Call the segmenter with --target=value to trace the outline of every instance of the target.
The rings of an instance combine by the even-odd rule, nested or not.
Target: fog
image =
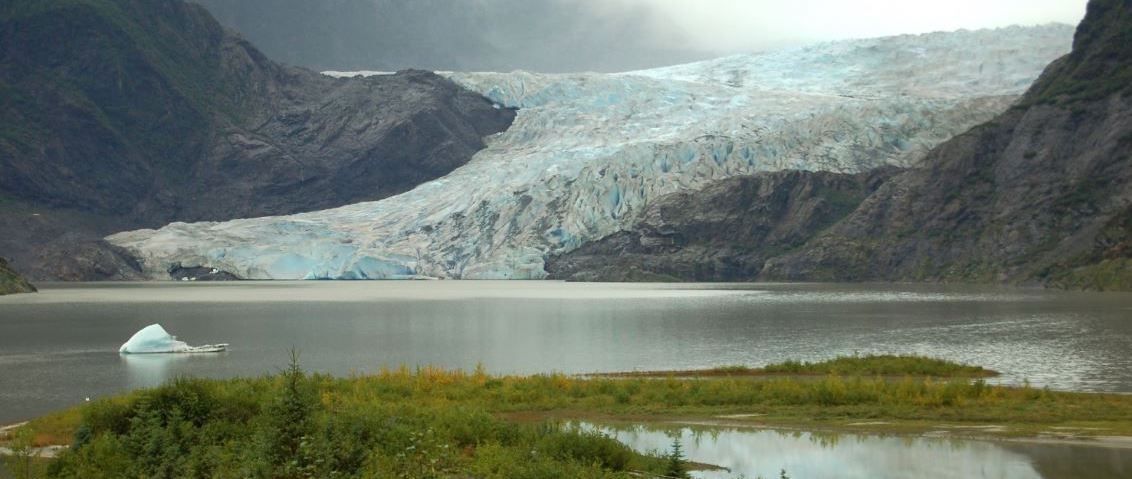
[[[1033,25],[1054,22],[1076,25],[1084,16],[1087,0],[798,0],[615,0],[625,3],[645,6],[670,19],[683,31],[687,32],[693,48],[720,53],[750,51],[808,42],[967,29],[991,28],[1015,25]]]
[[[624,71],[827,40],[1055,22],[1075,24],[1083,17],[1086,0],[953,0],[949,1],[847,0],[196,0],[208,7],[221,22],[242,33],[274,59],[319,70],[397,70],[407,68],[441,70]]]

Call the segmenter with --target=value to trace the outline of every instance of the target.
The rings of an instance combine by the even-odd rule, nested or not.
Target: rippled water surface
[[[156,384],[180,373],[214,378],[272,373],[286,363],[288,348],[299,347],[305,368],[342,375],[404,364],[471,369],[481,362],[489,371],[515,373],[683,369],[735,364],[758,365],[790,359],[816,360],[853,352],[918,353],[986,366],[1003,372],[1002,382],[1030,382],[1059,389],[1132,392],[1132,295],[913,285],[584,284],[549,282],[296,282],[67,284],[45,285],[40,294],[0,297],[0,423],[19,420],[95,397]],[[135,331],[155,321],[190,344],[231,342],[230,353],[196,356],[119,356],[116,349]]]
[[[1127,449],[1016,442],[999,442],[845,434],[824,434],[729,428],[698,429],[678,428],[664,430],[627,426],[616,427],[581,424],[582,429],[601,431],[642,452],[667,452],[678,436],[687,460],[727,468],[723,470],[693,472],[694,477],[717,479],[742,477],[778,478],[782,470],[794,478],[885,479],[1120,479],[1132,477],[1132,456]]]

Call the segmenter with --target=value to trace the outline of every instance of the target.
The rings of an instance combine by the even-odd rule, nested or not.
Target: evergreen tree
[[[668,466],[664,476],[679,479],[690,479],[685,458],[683,453],[679,435],[673,437],[673,441],[670,452],[668,456]]]
[[[267,455],[270,463],[275,469],[275,477],[304,477],[303,472],[309,465],[303,453],[304,446],[312,437],[314,426],[313,417],[317,402],[317,398],[306,382],[306,377],[299,364],[299,353],[295,350],[291,350],[291,362],[281,375],[284,381],[283,390],[268,410]]]

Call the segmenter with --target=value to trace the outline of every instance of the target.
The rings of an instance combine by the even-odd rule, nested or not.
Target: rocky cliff
[[[334,78],[272,62],[242,38],[222,28],[203,7],[175,0],[13,0],[0,6],[0,140],[0,223],[9,231],[0,246],[22,270],[37,278],[85,279],[131,276],[116,252],[98,238],[113,231],[180,221],[219,220],[307,211],[388,197],[440,176],[467,162],[484,145],[483,138],[508,128],[515,113],[430,72],[410,71],[368,78]],[[89,268],[100,263],[107,271]]]
[[[922,167],[900,174],[881,187],[853,213],[797,251],[769,260],[757,278],[769,280],[911,280],[1020,283],[1091,289],[1132,289],[1132,18],[1132,0],[1093,0],[1076,34],[1072,53],[1052,64],[1017,105],[991,122],[985,123],[931,151]]]
[[[11,269],[6,260],[0,257],[0,295],[5,295],[9,294],[35,292],[36,288],[22,278],[20,275]]]

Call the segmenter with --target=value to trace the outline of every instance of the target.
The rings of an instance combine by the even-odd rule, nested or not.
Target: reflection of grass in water
[[[539,425],[549,417],[658,419],[699,418],[730,414],[752,415],[761,423],[817,427],[854,421],[892,423],[882,428],[935,427],[941,422],[970,425],[1000,424],[1029,435],[1052,426],[1093,424],[1104,427],[1103,435],[1132,434],[1132,396],[1057,392],[1026,387],[992,386],[979,379],[893,378],[866,376],[771,377],[756,381],[736,376],[702,379],[652,378],[583,378],[557,374],[526,376],[492,376],[479,369],[471,373],[424,367],[413,370],[404,367],[370,376],[339,378],[284,373],[268,377],[224,380],[178,379],[162,387],[95,402],[36,420],[30,425],[40,443],[69,443],[80,423],[88,426],[93,433],[90,445],[66,456],[72,467],[136,463],[145,447],[131,449],[130,442],[165,444],[168,461],[201,461],[200,468],[257,464],[273,418],[287,401],[310,401],[310,419],[296,434],[310,437],[308,441],[290,442],[298,453],[335,456],[335,467],[371,467],[384,472],[409,470],[435,459],[442,469],[480,476],[569,469],[579,477],[600,477],[610,471],[654,467],[653,458],[620,452],[617,446],[595,436],[555,436]],[[530,450],[559,452],[532,459]],[[290,408],[303,417],[305,408]]]

